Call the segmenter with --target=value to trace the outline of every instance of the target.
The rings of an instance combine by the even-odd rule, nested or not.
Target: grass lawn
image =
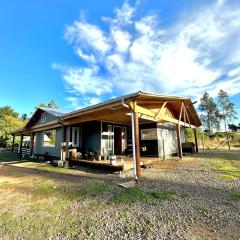
[[[186,174],[196,174],[191,171],[183,173],[179,171],[172,173],[167,170],[151,169],[143,170],[143,180],[133,188],[125,189],[118,186],[123,180],[113,174],[102,173],[97,171],[73,170],[53,167],[47,164],[24,161],[20,162],[16,154],[8,153],[0,153],[0,162],[9,162],[0,166],[0,239],[103,239],[107,236],[111,236],[111,239],[123,239],[124,234],[129,238],[136,236],[142,236],[146,239],[156,239],[156,233],[164,235],[164,229],[177,227],[171,234],[177,231],[183,227],[177,225],[179,218],[189,224],[191,218],[206,225],[204,229],[209,227],[207,222],[212,215],[219,212],[211,202],[215,201],[222,202],[219,196],[224,197],[224,204],[220,207],[230,216],[229,212],[234,204],[233,212],[238,207],[240,196],[238,190],[229,185],[229,190],[220,192],[214,187],[204,186],[207,176],[201,177],[196,182],[196,186],[184,185],[193,177]],[[217,180],[221,187],[221,182],[228,184],[239,180],[239,159],[229,156],[222,158],[216,154],[213,158],[202,165],[208,169],[219,174]],[[230,234],[236,234],[232,228],[226,233],[227,239],[233,239]],[[224,181],[221,174],[234,177],[229,181]],[[179,174],[179,181],[173,181],[171,174]],[[186,232],[186,239],[195,239],[194,234],[189,237],[190,232]],[[209,231],[202,239],[214,233]],[[202,154],[193,160],[198,163],[198,157],[202,159]],[[209,190],[213,192],[209,199]],[[183,178],[183,185],[179,185],[182,178]],[[222,222],[220,217],[217,223]],[[235,222],[230,225],[235,227]],[[213,235],[216,239],[219,235]],[[199,165],[203,164],[199,160]],[[205,181],[200,182],[201,178]]]
[[[227,152],[222,151],[210,151],[207,153],[211,155],[210,160],[211,161],[204,161],[203,166],[213,171],[215,171],[220,179],[228,181],[240,179],[240,156],[239,151],[233,151],[232,153],[228,154]]]

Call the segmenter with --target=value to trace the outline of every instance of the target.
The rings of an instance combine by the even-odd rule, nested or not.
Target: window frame
[[[41,116],[41,123],[46,123],[47,121],[46,113],[42,113]]]
[[[72,130],[71,138],[72,146],[75,147],[79,147],[80,145],[80,131],[79,127],[72,127],[71,132]],[[77,140],[76,142],[75,144],[75,140]]]
[[[48,147],[52,148],[56,147],[56,129],[51,129],[51,130],[47,130],[43,131],[43,135],[41,136],[43,136],[42,141],[42,147]],[[44,145],[44,136],[46,132],[51,132],[52,131],[54,134],[54,139],[55,137],[54,145]]]
[[[113,141],[112,134],[113,130],[112,125],[108,125],[108,150],[113,150]]]

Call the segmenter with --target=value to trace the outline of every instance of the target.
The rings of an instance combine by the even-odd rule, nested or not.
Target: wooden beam
[[[183,109],[184,121],[184,125],[186,128],[186,110],[185,105],[183,105]]]
[[[181,160],[183,155],[182,150],[182,145],[181,136],[181,132],[180,125],[178,124],[176,124],[177,139],[178,147],[178,155]]]
[[[179,117],[179,123],[181,120],[183,108],[183,103],[182,101],[181,106]]]
[[[198,153],[198,146],[197,133],[197,129],[195,128],[194,130],[193,128],[194,134],[195,143],[196,153]]]
[[[191,124],[188,113],[188,110],[184,102],[184,106],[187,119],[188,123]]]
[[[140,106],[139,106],[133,102],[129,102],[129,105],[132,110],[132,111],[137,112],[141,114],[143,114],[154,118],[156,114],[157,113],[153,111]]]
[[[163,115],[163,110],[167,103],[167,101],[165,101],[157,113],[154,118],[156,119],[160,116]]]
[[[155,112],[150,110],[137,105],[135,107],[132,101],[131,103],[129,103],[130,108],[134,111],[139,112],[137,113],[152,117],[154,118],[156,115],[156,113]],[[157,122],[160,122],[161,120],[175,124],[178,124],[182,126],[186,126],[186,123],[178,120],[178,119],[173,118],[168,116],[162,115],[160,115],[159,117],[158,115]],[[191,128],[195,128],[196,127],[190,124],[187,125]]]
[[[165,116],[161,116],[159,120],[158,121],[159,123],[162,119],[163,120],[167,122],[169,122],[175,124],[179,124],[181,126],[185,126],[189,125],[187,126],[191,128],[196,128],[196,127],[190,124],[186,124],[182,121],[180,121],[176,119],[169,117]]]
[[[139,178],[141,174],[140,169],[140,151],[139,134],[139,130],[138,113],[136,112],[134,112],[134,126],[135,148],[136,164],[136,168],[137,178]]]
[[[14,151],[15,139],[15,135],[13,135],[12,145],[11,150],[12,153]]]

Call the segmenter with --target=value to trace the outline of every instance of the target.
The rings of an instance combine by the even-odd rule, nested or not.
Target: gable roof
[[[25,127],[12,133],[17,133],[28,132],[32,130],[35,131],[45,128],[58,127],[67,124],[74,119],[79,122],[86,121],[97,120],[106,121],[110,121],[118,119],[119,123],[122,119],[122,123],[126,123],[130,121],[130,119],[126,112],[130,112],[128,111],[125,104],[135,100],[139,103],[143,102],[143,104],[151,102],[155,104],[159,108],[163,102],[167,101],[170,108],[173,113],[178,114],[180,109],[183,102],[188,110],[190,115],[189,116],[191,124],[197,127],[201,126],[201,122],[199,117],[193,104],[190,98],[156,94],[140,91],[134,93],[126,95],[113,99],[97,104],[84,108],[73,111],[67,111],[58,109],[38,107],[37,109],[29,120]],[[34,124],[39,118],[44,111],[51,115],[56,117],[56,120],[44,123],[33,127]],[[119,113],[123,113],[122,116],[124,116],[121,120],[119,117]]]
[[[120,111],[123,107],[124,103],[128,103],[128,102],[133,100],[140,101],[146,101],[151,100],[155,102],[158,106],[161,102],[168,101],[171,106],[172,110],[175,111],[181,108],[181,104],[183,101],[186,105],[191,115],[191,123],[197,127],[201,126],[201,122],[193,104],[190,98],[186,97],[179,97],[175,96],[163,95],[151,93],[140,91],[134,93],[126,95],[113,99],[97,104],[84,108],[73,111],[63,115],[60,119],[61,122],[67,121],[73,118],[81,118],[92,120],[96,119],[96,113],[103,114],[103,115],[110,110],[114,108]],[[108,113],[114,118],[112,113],[110,112]],[[104,120],[99,118],[98,120]],[[105,119],[108,120],[110,119]]]
[[[24,128],[28,128],[36,123],[40,117],[42,113],[46,112],[47,113],[57,118],[61,117],[62,116],[68,112],[68,111],[63,110],[54,108],[50,108],[38,107],[35,112],[34,112],[32,116],[28,121]]]
[[[63,116],[65,114],[69,113],[70,111],[58,109],[56,108],[50,108],[40,107],[38,108],[50,114],[51,115],[58,117]]]

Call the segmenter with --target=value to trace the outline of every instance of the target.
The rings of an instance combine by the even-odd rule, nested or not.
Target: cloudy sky
[[[30,0],[20,4],[19,1],[3,0],[0,5],[0,27],[2,32],[0,39],[0,80],[4,94],[0,98],[0,104],[11,104],[19,111],[29,112],[36,104],[54,99],[63,108],[74,109],[94,104],[112,98],[140,90],[157,93],[184,96],[188,96],[197,101],[202,95],[207,90],[214,98],[221,88],[228,92],[235,104],[240,105],[240,1],[221,0],[207,1],[164,0],[114,1],[105,0],[100,2],[96,0],[82,1],[67,1],[59,0],[51,1],[43,0],[33,4]]]

